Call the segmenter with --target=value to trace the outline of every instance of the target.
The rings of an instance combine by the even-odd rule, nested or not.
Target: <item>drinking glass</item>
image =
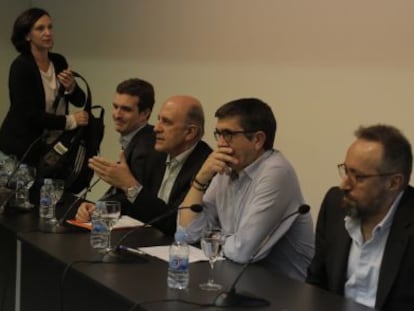
[[[8,187],[9,185],[7,184],[11,181],[9,179],[11,174],[15,169],[17,162],[17,160],[15,156],[8,156],[7,158],[3,159],[0,163],[0,173],[1,171],[0,178],[0,186],[4,187]]]
[[[116,201],[104,201],[105,208],[102,209],[101,216],[102,220],[105,222],[109,229],[108,238],[107,248],[104,250],[109,253],[112,249],[111,244],[111,232],[114,225],[116,224],[120,217],[121,213],[121,207],[120,202]]]
[[[221,230],[218,228],[209,228],[202,233],[201,242],[201,246],[204,253],[209,260],[210,267],[210,271],[209,278],[207,283],[200,284],[200,288],[204,290],[214,291],[219,290],[223,287],[219,284],[214,282],[213,274],[214,272],[214,266],[215,262],[220,255],[221,252],[222,240]]]
[[[29,210],[35,206],[30,202],[30,189],[33,185],[35,180],[36,174],[36,169],[33,167],[27,166],[23,169],[25,170],[22,180],[18,181],[22,184],[18,185],[20,186],[16,185],[16,207]]]
[[[52,212],[51,217],[47,222],[51,224],[57,224],[58,222],[57,218],[56,217],[56,205],[59,201],[61,198],[64,192],[64,180],[58,179],[53,179],[52,184],[53,188],[52,193],[52,203],[51,201],[52,207]]]

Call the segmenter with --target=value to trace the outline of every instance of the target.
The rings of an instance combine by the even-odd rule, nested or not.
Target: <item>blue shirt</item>
[[[395,211],[403,193],[400,193],[394,201],[388,212],[382,221],[374,227],[371,239],[364,242],[361,230],[360,220],[354,219],[349,216],[345,217],[345,227],[352,240],[348,261],[347,274],[347,280],[345,284],[345,296],[357,302],[370,307],[375,306],[379,275],[384,251]]]
[[[265,258],[272,268],[278,272],[300,280],[305,280],[306,271],[314,252],[314,241],[312,220],[310,214],[302,215],[296,215],[282,222],[280,221],[288,215],[297,211],[299,206],[304,203],[296,174],[292,166],[278,150],[269,150],[262,155],[238,174],[237,178],[224,174],[217,174],[213,179],[203,198],[204,210],[186,227],[187,235],[192,242],[198,240],[203,229],[209,225],[216,226],[220,225],[227,237],[223,246],[224,256],[236,262],[245,263],[260,249],[254,259],[255,261]],[[263,246],[258,247],[274,229],[274,233]]]

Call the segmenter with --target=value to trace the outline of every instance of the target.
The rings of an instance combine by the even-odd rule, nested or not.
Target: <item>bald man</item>
[[[156,217],[178,207],[189,190],[193,178],[212,150],[202,139],[204,132],[204,114],[200,101],[194,97],[183,95],[175,95],[166,100],[160,110],[154,130],[156,135],[155,150],[154,154],[150,156],[144,171],[144,177],[138,181],[130,171],[122,155],[120,163],[111,162],[96,156],[90,163],[91,168],[105,181],[123,190],[125,195],[121,200],[123,213],[145,222],[150,221]],[[175,212],[153,225],[168,235],[173,235],[176,230],[176,219],[177,213]],[[91,211],[86,208],[80,208],[76,216],[79,221],[89,221]]]

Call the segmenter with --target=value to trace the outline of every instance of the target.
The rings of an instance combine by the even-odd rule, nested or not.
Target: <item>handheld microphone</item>
[[[220,293],[215,299],[213,305],[219,307],[233,307],[237,306],[250,307],[262,307],[270,305],[270,302],[262,298],[256,297],[249,294],[240,294],[236,292],[236,286],[241,277],[244,273],[248,267],[253,261],[256,256],[273,235],[276,230],[278,229],[281,224],[293,216],[300,214],[304,214],[308,213],[310,209],[309,205],[304,204],[300,205],[296,211],[291,213],[286,216],[279,222],[278,226],[274,227],[266,236],[255,250],[250,258],[244,265],[234,281],[228,291]]]
[[[103,262],[112,262],[116,261],[116,258],[119,252],[122,252],[126,247],[122,244],[126,239],[128,237],[133,233],[143,228],[149,227],[155,223],[169,216],[175,212],[182,209],[191,209],[194,213],[199,213],[203,210],[203,206],[200,204],[192,204],[194,205],[183,207],[180,206],[172,208],[156,217],[152,219],[148,222],[140,226],[134,228],[124,234],[110,252],[106,254],[103,258]],[[137,253],[138,257],[140,255]]]
[[[85,200],[86,197],[89,192],[94,188],[97,183],[101,181],[101,178],[97,178],[89,187],[85,188],[77,198],[72,202],[58,222],[54,223],[50,223],[49,224],[47,220],[41,220],[39,227],[42,232],[53,233],[63,233],[68,231],[68,228],[64,226],[64,223],[66,219],[69,214],[78,204],[81,200]]]

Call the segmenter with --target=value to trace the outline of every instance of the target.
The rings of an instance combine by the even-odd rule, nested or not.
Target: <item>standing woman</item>
[[[6,155],[15,155],[19,160],[30,147],[28,155],[24,162],[34,166],[38,164],[41,154],[41,143],[34,142],[42,135],[51,139],[64,130],[72,130],[79,126],[85,126],[88,122],[88,114],[82,110],[69,115],[68,102],[80,108],[84,103],[85,94],[77,85],[65,59],[62,55],[50,52],[54,44],[53,37],[52,20],[47,11],[37,8],[31,8],[22,13],[15,21],[11,40],[16,49],[20,53],[11,65],[9,75],[9,90],[10,106],[0,130],[0,152]]]

